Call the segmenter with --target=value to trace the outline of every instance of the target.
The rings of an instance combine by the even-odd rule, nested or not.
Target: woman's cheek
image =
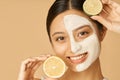
[[[63,44],[62,45],[58,45],[54,46],[54,50],[56,54],[57,55],[61,55],[59,56],[65,55],[65,53],[67,49],[67,45]]]

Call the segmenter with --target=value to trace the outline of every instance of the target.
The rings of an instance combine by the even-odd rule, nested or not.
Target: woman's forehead
[[[71,15],[72,14],[77,15],[83,17],[87,19],[91,22],[92,22],[90,18],[88,18],[90,17],[86,15],[83,11],[79,11],[74,9],[70,9],[72,10],[68,10],[62,13],[61,13],[54,18],[51,24],[52,26],[54,23],[58,23],[62,21],[63,21],[64,17],[67,15]]]
[[[92,22],[93,23],[89,18],[89,17],[82,12],[75,10],[69,10],[67,11],[66,11],[58,15],[53,21],[51,25],[51,26],[53,30],[53,26],[55,29],[61,29],[64,25],[64,27],[67,26],[68,26],[68,29],[71,25],[73,27],[74,25],[74,28],[80,27],[81,26],[88,25],[92,26]],[[69,23],[71,24],[67,25],[65,24],[69,22]],[[93,30],[94,25],[92,28]],[[67,22],[66,20],[67,18]]]
[[[82,11],[80,11],[73,9],[69,10],[68,10],[64,12],[59,14],[59,15],[56,16],[54,20],[57,18],[61,18],[62,20],[64,17],[64,16],[72,14],[78,15],[89,19],[89,17]]]
[[[79,26],[79,28],[82,27],[86,26],[86,25],[90,27],[94,30],[94,28],[91,22],[86,18],[78,15],[72,14],[64,16],[64,22],[66,29],[72,31],[78,28]]]

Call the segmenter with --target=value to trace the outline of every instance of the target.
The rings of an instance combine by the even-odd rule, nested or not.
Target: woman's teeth
[[[78,60],[84,57],[83,53],[82,55],[74,57],[70,57],[71,60]]]
[[[85,56],[86,58],[87,53],[88,52],[81,54],[77,56],[72,56],[68,58],[73,61],[80,60],[82,60]]]

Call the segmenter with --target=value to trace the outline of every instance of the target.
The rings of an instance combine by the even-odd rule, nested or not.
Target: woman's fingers
[[[21,65],[20,74],[21,75],[27,74],[28,75],[33,75],[37,68],[51,55],[42,55],[39,57],[35,57],[29,58],[23,61]]]
[[[104,25],[104,26],[108,28],[108,25],[110,28],[110,23],[104,18],[101,16],[94,16],[90,17],[94,20],[95,20],[99,22]]]
[[[102,0],[103,6],[104,4],[107,5],[113,9],[119,8],[120,6],[119,4],[111,0]]]
[[[42,55],[39,57],[35,57],[29,58],[26,60],[25,61],[23,64],[27,66],[24,66],[28,69],[33,69],[39,62],[39,64],[45,61],[49,56],[50,55]]]
[[[38,57],[35,57],[29,58],[25,60],[22,62],[20,71],[19,75],[18,80],[27,80],[34,79],[34,74],[35,72],[42,63],[49,57],[51,56],[49,55],[42,55]]]
[[[24,60],[21,65],[21,69],[22,71],[26,71],[27,67],[28,69],[31,64],[31,61],[34,61],[32,59],[28,58],[29,59]]]
[[[39,62],[35,64],[32,69],[31,74],[32,75],[33,75],[42,63],[43,62]]]
[[[102,0],[102,3],[105,4],[110,4],[111,0]]]
[[[115,32],[120,33],[120,21],[119,23],[120,20],[116,21],[117,22],[112,22],[106,19],[101,16],[94,16],[90,17],[94,20],[95,20],[99,22],[105,26],[108,30]]]
[[[35,64],[36,60],[36,59],[29,58],[27,59],[26,60],[22,62],[22,66],[24,67],[24,71],[25,71],[32,68],[32,65]]]
[[[108,5],[104,5],[103,7],[103,11],[104,11],[108,14],[112,11],[112,7],[111,9]]]

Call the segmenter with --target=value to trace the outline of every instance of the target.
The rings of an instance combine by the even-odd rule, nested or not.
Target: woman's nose
[[[82,47],[81,46],[79,43],[75,42],[71,42],[71,51],[75,54],[79,51],[80,51]]]

